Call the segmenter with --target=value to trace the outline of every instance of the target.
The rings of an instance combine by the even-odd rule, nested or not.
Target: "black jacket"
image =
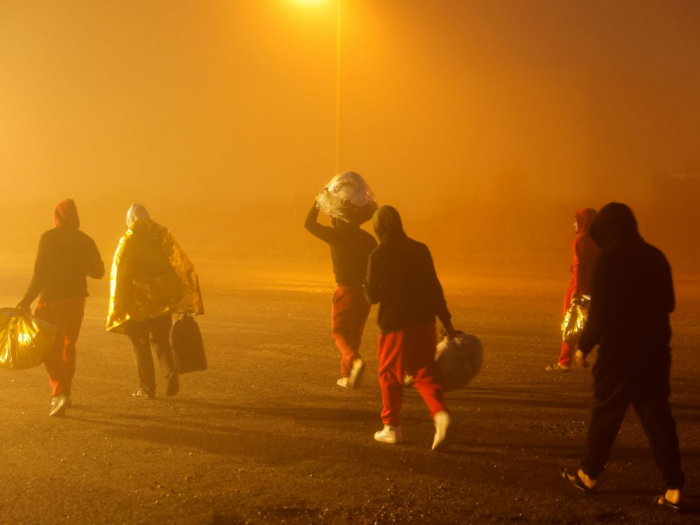
[[[365,279],[369,254],[377,247],[377,242],[373,236],[355,225],[337,228],[324,226],[317,222],[319,212],[315,205],[308,214],[305,223],[305,228],[315,236],[329,244],[335,277],[337,285],[354,286],[361,286]]]
[[[380,303],[378,317],[379,326],[383,334],[398,331],[434,321],[437,315],[444,324],[451,318],[445,301],[442,288],[438,279],[430,252],[427,246],[402,234],[393,237],[376,248],[370,255],[367,276],[365,283],[365,293],[371,304]]]
[[[40,239],[32,281],[21,303],[29,304],[41,294],[42,300],[52,300],[87,296],[87,276],[97,279],[102,278],[106,272],[99,252],[93,240],[79,229],[60,226],[45,232]]]
[[[623,375],[652,373],[655,369],[666,369],[670,364],[670,348],[671,330],[669,317],[675,306],[671,269],[663,253],[637,236],[632,236],[607,246],[601,252],[593,269],[592,298],[588,321],[579,340],[579,347],[586,355],[599,343],[600,349],[597,364],[602,367],[617,370]]]

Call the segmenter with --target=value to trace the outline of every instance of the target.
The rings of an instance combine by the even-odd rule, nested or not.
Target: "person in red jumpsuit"
[[[564,300],[563,311],[565,315],[574,297],[591,294],[591,273],[600,250],[588,233],[597,213],[595,209],[585,208],[575,212],[574,228],[576,236],[572,243],[573,260],[571,268],[571,279]],[[560,356],[557,363],[546,367],[546,371],[560,371],[569,372],[574,352],[576,341],[570,342],[563,341]]]
[[[76,365],[76,345],[83,319],[85,302],[88,295],[86,276],[100,280],[106,272],[94,240],[79,229],[80,223],[76,205],[72,199],[65,199],[56,206],[53,213],[54,228],[44,233],[40,239],[33,277],[28,290],[17,307],[28,312],[33,301],[40,296],[34,315],[58,327],[54,345],[43,360],[49,377],[53,396],[49,416],[61,416],[72,404],[70,396]]]

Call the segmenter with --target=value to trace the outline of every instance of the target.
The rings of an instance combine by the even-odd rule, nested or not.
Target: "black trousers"
[[[680,453],[675,421],[672,415],[669,402],[670,388],[670,363],[633,376],[623,376],[618,371],[606,370],[604,366],[594,368],[594,397],[590,424],[588,430],[586,454],[581,463],[582,470],[593,479],[597,479],[604,470],[626,412],[630,404],[634,406],[652,450],[656,464],[662,474],[667,489],[679,489],[684,486],[685,478],[681,468]]]
[[[139,386],[146,392],[153,395],[156,389],[154,362],[152,357],[151,348],[155,351],[159,361],[160,370],[166,380],[171,381],[178,376],[170,343],[170,332],[172,324],[172,315],[166,315],[143,322],[129,321],[126,332],[132,342],[139,380]]]

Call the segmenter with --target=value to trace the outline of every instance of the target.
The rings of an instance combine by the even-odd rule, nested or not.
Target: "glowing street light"
[[[335,169],[336,173],[340,173],[341,159],[341,142],[340,138],[341,118],[341,75],[340,71],[341,59],[341,0],[336,0],[336,128],[335,153],[336,165]],[[295,2],[307,6],[315,6],[323,3],[328,0],[292,0]]]

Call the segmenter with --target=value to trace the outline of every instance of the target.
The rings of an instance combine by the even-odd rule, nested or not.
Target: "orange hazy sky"
[[[598,207],[612,199],[630,203],[639,213],[642,231],[684,261],[696,260],[679,232],[683,225],[700,225],[691,203],[700,196],[700,5],[694,0],[561,1],[556,0],[341,0],[341,167],[363,173],[381,202],[395,204],[403,213],[408,227],[429,244],[470,246],[468,252],[559,249],[567,256],[573,208]],[[336,0],[307,5],[294,0],[162,1],[62,1],[4,0],[0,5],[0,170],[2,181],[0,253],[31,260],[40,232],[50,227],[51,207],[67,195],[76,199],[85,227],[108,257],[124,227],[124,212],[133,201],[141,202],[199,257],[224,257],[238,247],[263,253],[277,242],[281,250],[315,245],[298,226],[314,196],[335,172],[336,88]]]

